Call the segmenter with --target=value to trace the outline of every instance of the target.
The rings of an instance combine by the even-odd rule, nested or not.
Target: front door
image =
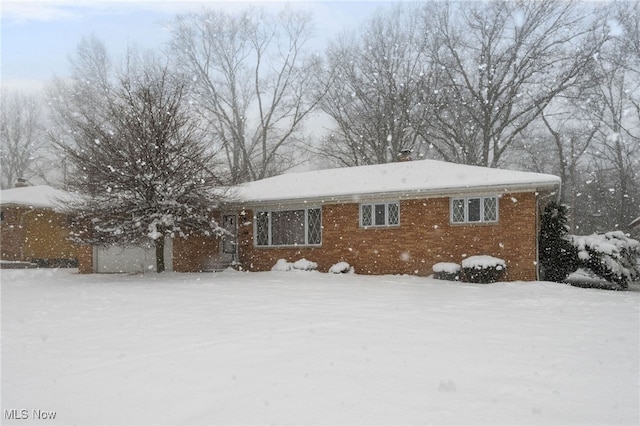
[[[222,238],[222,251],[221,256],[223,261],[230,263],[236,262],[237,258],[237,215],[223,215],[223,228],[227,231]]]

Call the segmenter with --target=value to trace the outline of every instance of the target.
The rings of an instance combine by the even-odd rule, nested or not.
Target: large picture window
[[[398,202],[393,202],[389,203],[382,203],[360,204],[360,226],[365,227],[396,226],[400,224],[400,208]]]
[[[321,208],[307,208],[305,209],[269,211],[257,211],[255,218],[255,242],[256,246],[288,246],[311,245],[320,245],[322,240]]]
[[[495,196],[489,196],[485,197],[477,197],[451,198],[451,223],[473,223],[494,222],[498,222],[498,198]]]

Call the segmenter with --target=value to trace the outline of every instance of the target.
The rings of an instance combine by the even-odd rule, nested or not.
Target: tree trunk
[[[156,262],[156,272],[159,273],[165,272],[164,252],[165,242],[164,235],[155,240]]]

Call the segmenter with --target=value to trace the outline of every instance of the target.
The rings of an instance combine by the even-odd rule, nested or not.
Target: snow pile
[[[285,259],[279,259],[276,263],[271,269],[271,271],[285,272],[293,270],[309,271],[318,269],[318,264],[315,262],[309,261],[304,258],[294,262],[289,262]]]
[[[476,255],[463,259],[462,264],[462,268],[467,269],[485,269],[494,268],[497,270],[502,270],[506,268],[506,262],[502,259],[490,256],[484,255]]]
[[[355,271],[353,267],[348,263],[343,261],[344,262],[339,262],[331,266],[328,272],[331,273],[335,274],[346,273],[354,273]]]

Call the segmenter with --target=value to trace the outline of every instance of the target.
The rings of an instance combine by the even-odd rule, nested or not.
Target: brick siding
[[[198,272],[209,269],[207,267],[217,258],[219,251],[219,239],[215,237],[211,237],[202,235],[192,235],[187,238],[182,238],[178,237],[173,240],[173,270],[176,272]]]
[[[384,228],[360,228],[359,223],[359,203],[329,204],[322,205],[322,218],[323,226],[321,247],[277,248],[258,248],[253,246],[253,223],[249,220],[241,220],[238,237],[240,262],[245,269],[256,271],[268,270],[281,258],[293,261],[303,258],[317,262],[321,271],[326,271],[336,262],[345,261],[353,266],[358,274],[412,274],[424,276],[432,274],[432,265],[443,261],[460,263],[464,257],[481,254],[494,256],[507,260],[507,280],[536,280],[537,230],[536,197],[534,193],[503,194],[499,202],[499,222],[494,224],[450,224],[450,198],[446,197],[417,200],[405,200],[400,202],[400,226]],[[247,218],[252,218],[252,212],[246,209]]]
[[[94,273],[93,259],[94,247],[90,245],[81,245],[78,249],[78,263],[79,273],[84,274]]]
[[[40,259],[47,260],[68,260],[77,259],[77,246],[69,241],[69,228],[66,215],[47,209],[31,209],[24,207],[6,207],[2,209],[3,215],[1,233],[2,259],[11,260],[31,261]]]
[[[1,258],[4,260],[18,261],[22,260],[22,254],[25,235],[25,228],[20,223],[20,218],[22,213],[29,210],[16,207],[7,207],[2,209],[2,219],[0,235]]]

